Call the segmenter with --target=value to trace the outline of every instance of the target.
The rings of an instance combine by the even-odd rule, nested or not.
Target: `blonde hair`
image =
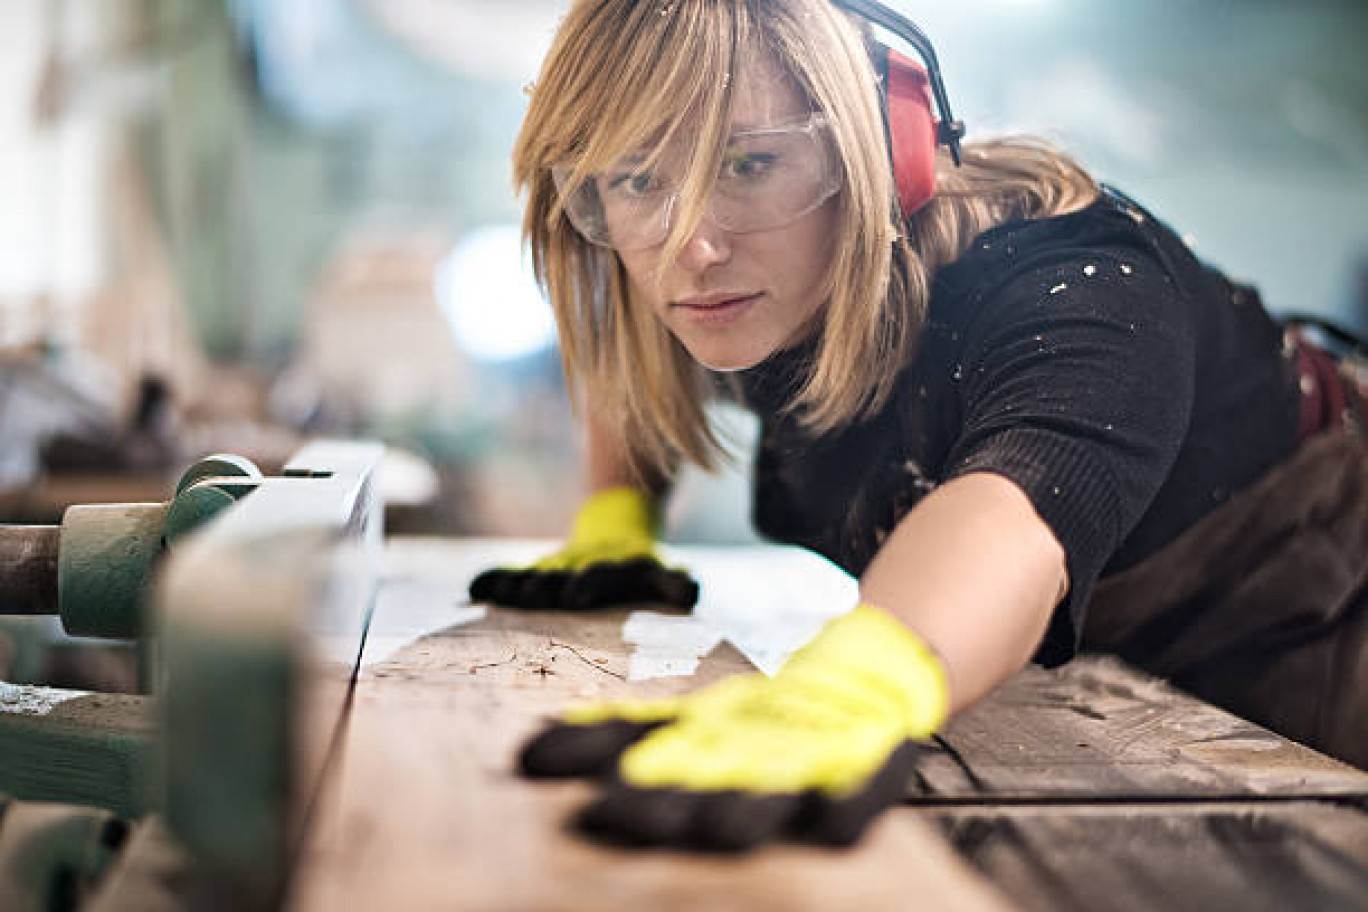
[[[717,385],[647,307],[634,304],[625,271],[614,251],[592,245],[577,233],[562,209],[550,168],[569,162],[580,179],[647,143],[658,149],[687,132],[692,152],[681,188],[682,210],[664,244],[664,262],[670,262],[697,228],[730,126],[734,76],[757,49],[770,55],[817,111],[826,112],[843,177],[815,353],[789,407],[815,436],[870,415],[887,401],[897,375],[915,350],[935,270],[959,257],[978,234],[1010,218],[1044,216],[1084,206],[1097,194],[1095,184],[1082,168],[1041,142],[1007,139],[965,146],[963,168],[940,162],[937,195],[899,230],[892,220],[894,190],[877,85],[863,29],[823,0],[576,0],[560,26],[534,90],[514,152],[514,184],[527,194],[524,227],[538,280],[549,295],[557,320],[563,364],[573,402],[592,404],[596,420],[620,438],[641,476],[669,474],[682,458],[713,469],[724,449],[704,411]]]

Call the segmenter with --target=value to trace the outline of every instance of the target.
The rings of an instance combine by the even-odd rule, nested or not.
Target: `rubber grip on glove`
[[[633,603],[658,603],[686,610],[697,603],[699,591],[698,583],[685,572],[665,567],[652,558],[644,557],[625,561],[596,563],[578,571],[494,568],[483,572],[472,581],[469,591],[472,600],[528,610],[563,610],[582,611]]]
[[[718,852],[741,852],[781,836],[827,846],[847,846],[856,842],[872,820],[889,807],[902,802],[920,747],[910,740],[895,750],[877,774],[861,789],[849,795],[834,796],[815,790],[799,794],[760,794],[737,790],[702,792],[679,789],[643,789],[616,782],[577,816],[576,828],[597,841],[624,846],[671,846]]]
[[[614,719],[592,725],[552,724],[528,741],[519,754],[518,769],[525,777],[538,779],[580,777],[599,777],[614,772],[618,758],[632,744],[667,720],[640,722],[623,719]]]

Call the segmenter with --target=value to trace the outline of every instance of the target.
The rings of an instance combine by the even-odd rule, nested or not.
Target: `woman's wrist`
[[[571,542],[582,543],[629,538],[653,541],[660,535],[660,511],[657,499],[641,490],[627,486],[618,486],[599,490],[591,494],[580,507],[573,522],[570,538]]]

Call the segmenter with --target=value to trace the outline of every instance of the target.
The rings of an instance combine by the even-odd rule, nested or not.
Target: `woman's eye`
[[[609,184],[609,190],[617,194],[632,197],[642,197],[650,195],[658,189],[659,183],[650,172],[632,172],[619,174],[611,178]]]
[[[727,177],[752,180],[762,177],[775,166],[778,156],[771,154],[747,154],[730,157],[727,161],[725,167],[725,173]]]

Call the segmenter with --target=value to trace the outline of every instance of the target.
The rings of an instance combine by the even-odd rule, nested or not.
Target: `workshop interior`
[[[363,896],[299,874],[384,838],[356,830],[314,845],[347,738],[365,650],[389,641],[369,625],[380,596],[420,599],[438,631],[463,622],[466,580],[480,567],[424,550],[446,542],[500,542],[479,553],[517,561],[565,533],[579,504],[582,458],[550,306],[534,278],[509,161],[537,72],[571,0],[8,0],[0,5],[0,803],[0,909],[359,908]],[[1096,175],[1157,210],[1197,253],[1259,287],[1266,307],[1368,336],[1368,5],[1356,0],[958,0],[893,0],[934,42],[945,87],[971,138],[1021,131],[1067,145]],[[717,409],[734,458],[717,473],[683,472],[664,517],[671,545],[699,552],[766,547],[750,525],[748,482],[757,427],[743,411]],[[1343,815],[1368,813],[1368,788],[1350,772],[1302,758],[1329,798],[1273,791],[1229,806],[1228,826],[1263,801],[1333,808],[1306,869],[1331,870],[1368,905],[1366,830]],[[600,870],[577,856],[564,901],[498,898],[416,863],[374,883],[409,883],[415,908],[592,908]],[[1008,893],[1026,861],[1007,859],[1000,829],[962,815],[942,825],[964,870]],[[1198,824],[1147,819],[1139,842],[1203,845]],[[844,908],[835,873],[793,908]],[[395,583],[395,567],[417,554],[439,582]],[[509,851],[505,880],[527,877],[542,855]],[[714,873],[671,870],[683,897]],[[650,901],[642,880],[637,893],[605,893],[610,908]],[[965,908],[1012,908],[966,887]],[[1100,823],[1089,838],[1115,848],[1128,840]],[[1280,818],[1256,834],[1269,843],[1289,839]],[[485,680],[475,659],[451,690]],[[493,815],[495,806],[470,800],[453,813]],[[1082,889],[1054,908],[1091,908]],[[393,697],[390,724],[403,728],[404,699]],[[481,710],[468,711],[451,725],[479,726]],[[425,709],[411,727],[441,724]],[[568,838],[546,817],[546,838]]]

